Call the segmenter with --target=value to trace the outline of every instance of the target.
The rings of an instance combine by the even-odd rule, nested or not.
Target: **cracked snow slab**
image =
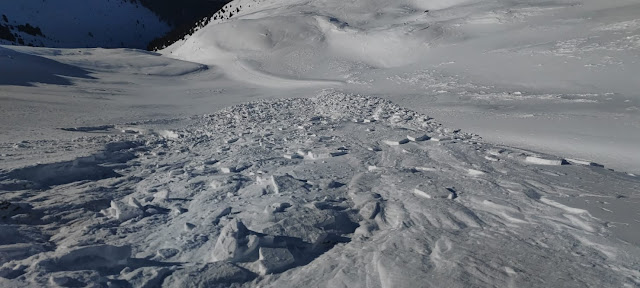
[[[101,153],[69,162],[44,164],[0,172],[0,196],[0,287],[92,286],[99,287],[415,287],[432,286],[447,287],[500,286],[535,287],[632,287],[640,285],[640,250],[633,240],[637,233],[624,233],[624,218],[614,216],[618,204],[632,210],[632,202],[639,201],[640,178],[591,165],[561,165],[559,158],[473,141],[475,135],[445,129],[430,118],[379,98],[324,92],[313,98],[268,100],[239,105],[193,119],[175,132],[179,138],[169,138],[156,134],[95,135],[92,140],[107,147]],[[434,135],[451,141],[442,146],[420,135]],[[307,131],[272,127],[295,127],[301,123],[313,123]],[[386,141],[404,142],[401,146],[377,148]],[[308,160],[310,153],[336,153]],[[369,123],[352,122],[356,119],[378,119]]]

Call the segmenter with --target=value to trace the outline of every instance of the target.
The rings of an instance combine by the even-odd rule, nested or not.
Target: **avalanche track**
[[[70,161],[0,171],[0,185],[5,201],[0,204],[0,287],[86,286],[101,287],[543,287],[637,287],[640,283],[640,248],[628,231],[638,227],[639,215],[628,216],[624,224],[596,214],[622,200],[637,202],[640,180],[636,175],[615,172],[589,162],[554,157],[513,148],[490,145],[477,136],[444,127],[430,118],[378,98],[326,92],[311,98],[266,100],[230,107],[210,115],[190,118],[181,130],[159,130],[143,125],[89,127],[73,130],[84,136],[71,143],[57,142],[56,146],[104,145],[102,152]],[[53,145],[44,143],[22,143],[26,145]]]

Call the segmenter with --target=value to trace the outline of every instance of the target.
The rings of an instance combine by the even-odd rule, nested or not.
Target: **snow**
[[[0,46],[0,287],[90,286],[161,287],[632,287],[640,286],[640,215],[638,209],[640,138],[636,73],[639,5],[633,1],[388,1],[235,0],[215,20],[189,37],[157,53],[128,49],[71,49]]]

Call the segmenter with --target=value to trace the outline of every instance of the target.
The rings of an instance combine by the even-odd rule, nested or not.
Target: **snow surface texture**
[[[637,1],[334,1],[241,1],[230,2],[205,28],[158,54],[128,49],[50,49],[4,46],[0,48],[0,287],[86,286],[141,287],[425,287],[640,287],[640,194],[640,143],[639,88]]]
[[[370,1],[235,0],[228,4],[226,11],[192,36],[169,47],[164,53],[180,59],[220,66],[230,78],[264,86],[288,86],[305,84],[291,80],[338,81],[344,84],[340,90],[391,98],[397,103],[434,117],[453,127],[457,126],[480,134],[487,139],[505,144],[602,162],[627,171],[640,172],[640,113],[640,41],[639,3],[634,0],[603,2],[598,0],[558,1],[513,1],[489,0],[430,1],[426,0]],[[289,81],[277,81],[276,76]]]
[[[143,6],[127,0],[96,0],[88,1],[66,0],[8,0],[0,2],[0,16],[5,15],[7,22],[0,18],[0,26],[13,26],[12,33],[17,35],[16,40],[12,41],[0,39],[0,44],[18,44],[18,38],[22,39],[24,45],[73,48],[82,47],[128,47],[144,49],[150,41],[165,34],[170,30],[170,26],[162,21],[152,12]],[[25,27],[28,23],[32,27],[39,28],[41,33],[37,33],[23,29],[19,29],[20,24]]]
[[[621,224],[592,216],[588,210],[565,206],[564,200],[594,197],[605,202],[638,197],[640,178],[594,166],[541,161],[549,156],[478,142],[477,136],[445,128],[428,117],[377,98],[324,92],[316,98],[273,100],[248,103],[189,120],[187,127],[166,133],[124,133],[111,130],[111,135],[87,137],[83,140],[107,144],[102,152],[69,162],[38,165],[0,173],[0,187],[3,191],[2,217],[3,235],[0,244],[0,283],[1,287],[108,285],[119,287],[256,287],[343,287],[468,287],[472,286],[521,287],[632,287],[640,285],[638,236],[629,237],[615,231]],[[389,145],[409,136],[415,140]],[[424,140],[426,134],[442,141]],[[637,223],[622,229],[638,229]],[[626,221],[639,221],[637,214]]]

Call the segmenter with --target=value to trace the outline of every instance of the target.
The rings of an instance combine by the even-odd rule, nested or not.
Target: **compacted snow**
[[[640,162],[639,65],[640,6],[634,1],[364,1],[235,0],[215,15],[212,22],[187,38],[157,53],[126,49],[67,49],[0,46],[0,287],[635,287],[640,286]]]

